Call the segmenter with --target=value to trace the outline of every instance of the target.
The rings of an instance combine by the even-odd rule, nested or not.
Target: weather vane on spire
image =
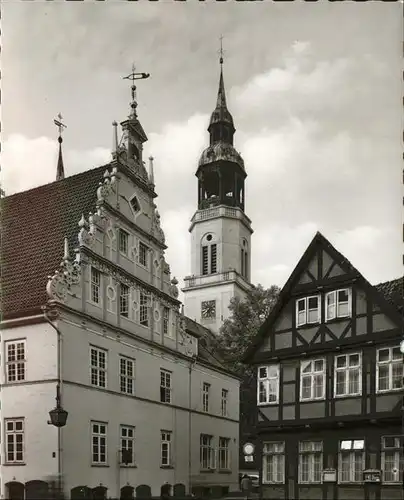
[[[220,55],[220,63],[222,66],[223,62],[223,56],[225,52],[223,49],[223,35],[221,35],[220,38],[220,48],[218,52]]]
[[[132,116],[135,117],[137,116],[136,112],[137,104],[136,90],[136,86],[134,83],[135,80],[144,79],[146,79],[150,77],[150,73],[136,73],[135,70],[136,69],[134,64],[132,64],[132,73],[125,77],[123,77],[123,79],[127,79],[132,81],[131,92],[132,100],[131,104],[132,112]]]

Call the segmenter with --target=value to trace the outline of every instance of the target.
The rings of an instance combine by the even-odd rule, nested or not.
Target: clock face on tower
[[[209,301],[203,301],[201,304],[201,314],[203,319],[215,319],[216,317],[216,302],[215,300],[211,300]]]

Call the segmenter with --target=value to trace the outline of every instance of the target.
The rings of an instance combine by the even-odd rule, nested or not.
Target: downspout
[[[192,464],[192,370],[195,365],[197,360],[196,356],[191,360],[189,366],[189,392],[188,396],[189,400],[188,425],[188,494],[191,495],[191,486]]]
[[[62,398],[62,377],[61,375],[62,371],[61,369],[62,359],[61,355],[62,351],[61,340],[62,342],[62,335],[59,329],[52,321],[48,316],[49,312],[54,314],[56,319],[59,316],[56,314],[45,305],[43,308],[43,314],[45,319],[50,326],[56,330],[57,336],[57,392]],[[59,494],[63,493],[62,492],[62,428],[58,426],[57,430],[57,434],[58,462],[58,484]]]

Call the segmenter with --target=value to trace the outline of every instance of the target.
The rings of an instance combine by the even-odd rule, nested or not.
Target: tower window
[[[210,248],[211,252],[211,273],[216,273],[217,271],[217,249],[216,244],[212,244]]]
[[[217,244],[212,244],[210,245],[206,245],[202,246],[202,274],[205,275],[212,274],[217,272]]]
[[[247,244],[246,240],[243,240],[242,244],[243,248],[241,248],[240,262],[241,274],[245,279],[248,279],[248,259]]]

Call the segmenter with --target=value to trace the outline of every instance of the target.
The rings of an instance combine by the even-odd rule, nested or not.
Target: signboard
[[[255,448],[253,444],[251,443],[245,443],[243,447],[244,454],[247,455],[253,455]]]
[[[253,460],[254,460],[252,455],[247,455],[243,458],[245,458],[245,462],[253,462]]]
[[[365,483],[381,483],[381,471],[379,470],[373,469],[370,469],[363,471],[363,479]]]
[[[337,473],[335,469],[325,469],[322,471],[323,481],[325,483],[337,482],[336,481],[337,477]]]

